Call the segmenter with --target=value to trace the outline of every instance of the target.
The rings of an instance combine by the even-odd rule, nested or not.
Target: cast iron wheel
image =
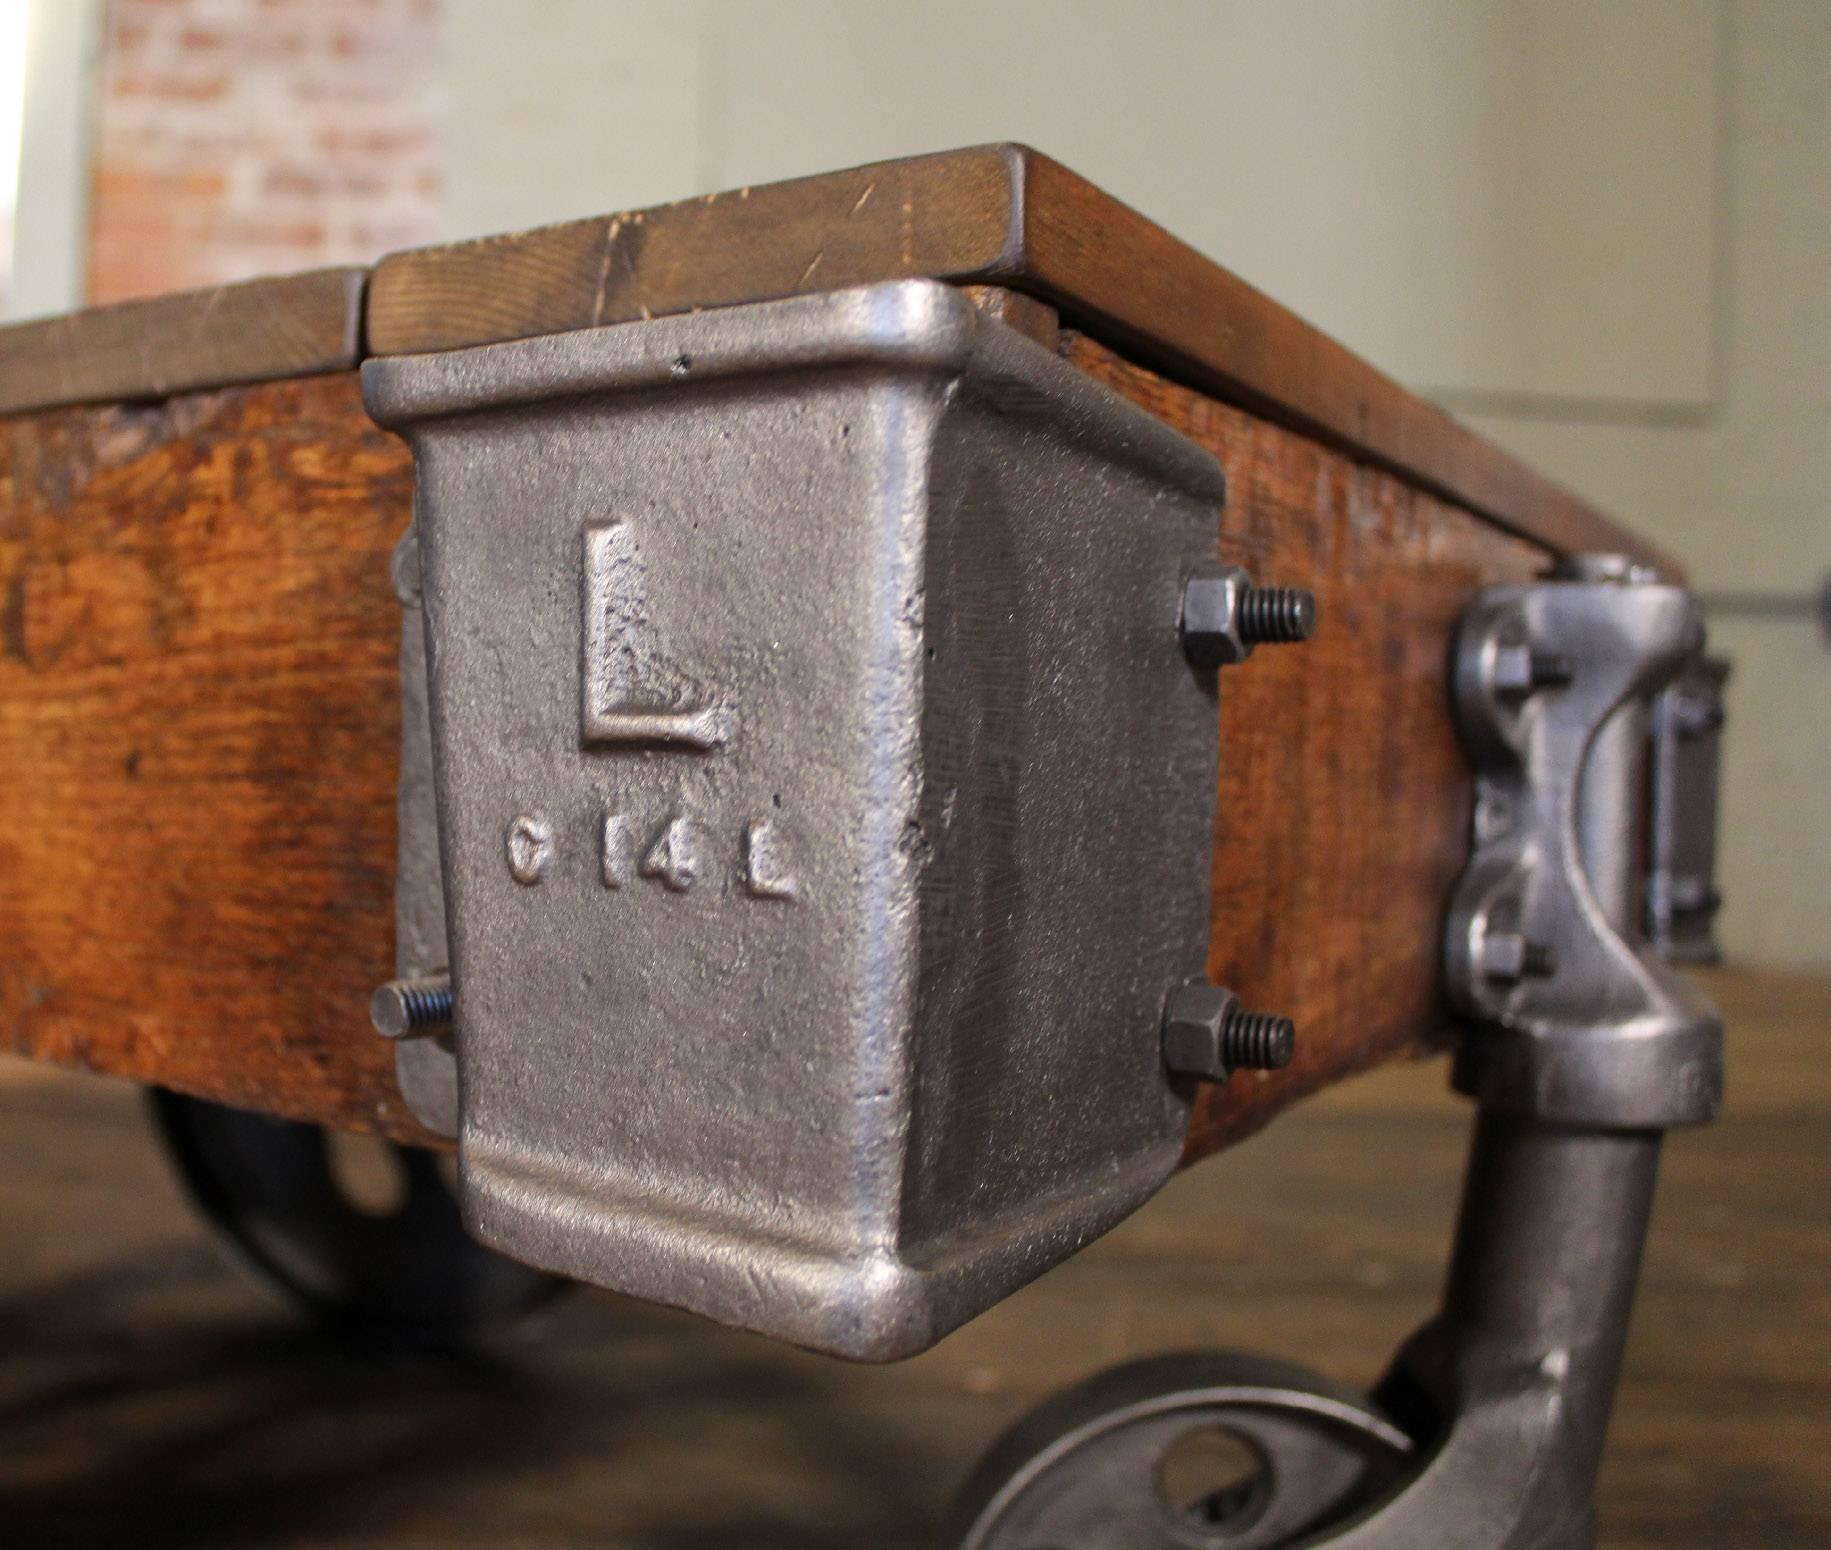
[[[156,1128],[192,1203],[237,1260],[263,1285],[327,1330],[361,1341],[424,1346],[455,1343],[526,1314],[568,1283],[504,1258],[473,1241],[462,1228],[458,1205],[432,1152],[380,1143],[398,1174],[392,1198],[379,1209],[354,1198],[335,1168],[327,1135],[320,1127],[273,1118],[154,1088],[148,1096]]]
[[[1301,1368],[1228,1352],[1157,1357],[1111,1369],[1043,1403],[999,1439],[961,1495],[954,1535],[962,1550],[1275,1550],[1349,1521],[1401,1481],[1415,1453],[1412,1440],[1360,1398],[1339,1391]]]

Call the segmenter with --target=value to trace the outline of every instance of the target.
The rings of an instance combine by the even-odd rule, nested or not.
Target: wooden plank
[[[1250,1135],[1292,1102],[1365,1068],[1443,1047],[1451,1030],[1437,994],[1443,906],[1468,853],[1471,781],[1447,703],[1446,666],[1451,635],[1474,590],[1485,584],[1526,579],[1543,566],[1539,552],[1400,480],[1231,406],[1221,405],[1135,366],[1090,339],[1070,335],[1068,359],[1215,453],[1229,473],[1229,498],[1221,526],[1220,551],[1264,582],[1306,584],[1318,594],[1318,634],[1300,649],[1265,649],[1221,675],[1220,750],[1209,974],[1255,1006],[1292,1016],[1299,1028],[1298,1057],[1286,1072],[1240,1072],[1224,1087],[1203,1089],[1190,1127],[1186,1161]]]
[[[0,413],[71,404],[159,398],[192,390],[350,369],[359,362],[364,268],[346,266],[124,303],[0,328]]]
[[[377,355],[422,353],[731,304],[911,277],[999,279],[1014,272],[1022,241],[1012,154],[1006,147],[982,147],[751,188],[515,234],[391,255],[375,266],[367,309],[369,351]]]
[[[420,353],[910,276],[997,283],[1051,301],[1064,319],[1185,382],[1406,475],[1408,479],[1557,552],[1604,549],[1627,552],[1675,577],[1681,570],[1670,557],[1421,400],[1261,293],[1069,170],[1029,148],[1002,144],[906,159],[526,232],[389,256],[374,269],[367,310],[368,347],[376,354]]]
[[[388,583],[390,550],[411,509],[411,469],[403,447],[371,424],[349,374],[179,398],[160,408],[56,411],[0,424],[0,755],[9,823],[0,838],[0,1047],[298,1117],[426,1141],[399,1104],[388,1045],[367,1029],[366,995],[391,969],[399,615]],[[1072,333],[1061,342],[1077,365],[1215,451],[1231,475],[1220,547],[1264,580],[1312,584],[1322,601],[1322,632],[1302,650],[1264,651],[1224,675],[1212,972],[1253,1000],[1298,1018],[1299,1063],[1280,1075],[1246,1074],[1204,1099],[1189,1138],[1191,1157],[1236,1139],[1306,1092],[1417,1046],[1439,1030],[1434,994],[1441,906],[1465,852],[1469,775],[1450,725],[1443,666],[1452,623],[1477,585],[1531,574],[1542,552],[1337,451],[1147,372]]]
[[[1093,331],[1133,355],[1218,396],[1304,430],[1403,474],[1413,482],[1560,553],[1602,550],[1628,553],[1676,578],[1683,573],[1675,560],[1393,381],[1329,337],[1068,169],[1034,152],[1022,157],[1024,226],[1023,287],[1055,301],[1068,321],[1084,318]]]
[[[394,1087],[392,1050],[366,1027],[366,993],[392,972],[399,610],[389,580],[388,555],[410,512],[413,470],[405,447],[366,419],[354,372],[174,399],[158,407],[66,410],[0,421],[0,779],[7,814],[0,857],[0,1045],[44,1059],[343,1127],[419,1136]]]

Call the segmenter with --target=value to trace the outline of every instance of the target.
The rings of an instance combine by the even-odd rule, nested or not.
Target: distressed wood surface
[[[375,266],[367,309],[368,348],[375,354],[420,353],[906,277],[991,282],[1048,300],[1071,323],[1178,379],[1372,460],[1500,524],[1560,551],[1617,549],[1677,577],[1677,562],[1408,391],[1259,291],[1063,166],[1024,146],[992,145],[894,161],[512,234],[391,255]]]
[[[372,271],[333,270],[106,308],[0,331],[0,411],[166,394],[341,368],[371,354],[420,353],[908,277],[995,284],[1050,303],[1066,320],[1181,381],[1351,452],[1556,551],[1622,550],[1676,577],[1681,571],[1670,557],[1424,402],[1277,303],[1058,163],[1023,146],[993,145],[912,158],[386,257]]]
[[[181,397],[160,408],[64,410],[0,421],[0,768],[8,818],[0,846],[0,1043],[21,1053],[330,1124],[425,1141],[397,1098],[390,1047],[367,1026],[367,993],[392,970],[398,611],[389,586],[389,552],[411,509],[408,454],[366,418],[351,374]],[[1307,647],[1265,650],[1223,676],[1212,973],[1253,1001],[1299,1020],[1300,1059],[1286,1074],[1247,1074],[1204,1098],[1189,1136],[1191,1158],[1236,1139],[1306,1092],[1432,1040],[1439,912],[1465,852],[1469,778],[1450,726],[1443,671],[1451,624],[1477,585],[1531,574],[1544,554],[1380,471],[1141,370],[1084,337],[1061,338],[1072,361],[1215,451],[1231,476],[1220,547],[1262,579],[1315,586],[1323,627]],[[1052,321],[1033,308],[1023,321],[1046,337]]]
[[[411,508],[412,470],[405,448],[366,419],[353,373],[177,398],[162,406],[58,411],[0,421],[0,792],[0,1043],[37,1057],[345,1127],[417,1134],[394,1089],[392,1050],[366,1027],[366,993],[391,972],[398,718],[398,612],[387,560]]]
[[[1468,851],[1471,781],[1451,719],[1446,682],[1449,643],[1456,621],[1478,586],[1527,578],[1544,568],[1545,554],[1408,485],[1255,417],[1172,385],[1081,336],[1068,337],[1069,359],[1215,453],[1229,473],[1229,501],[1222,518],[1221,552],[1265,583],[1309,585],[1319,599],[1318,633],[1302,647],[1260,648],[1246,663],[1220,673],[1220,756],[1209,973],[1253,1006],[1291,1015],[1299,1028],[1297,1059],[1284,1073],[1238,1072],[1226,1086],[1203,1088],[1187,1141],[1190,1161],[1242,1138],[1298,1098],[1373,1064],[1439,1047],[1449,1032],[1436,994],[1443,909]]]
[[[359,363],[365,269],[347,266],[136,301],[0,328],[0,413],[70,404],[159,398],[195,390],[348,369]]]

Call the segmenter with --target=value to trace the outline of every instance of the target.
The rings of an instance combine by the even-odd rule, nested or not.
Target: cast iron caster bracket
[[[1663,1130],[1713,1119],[1722,1097],[1721,1022],[1713,1007],[1641,944],[1648,706],[1698,658],[1703,635],[1696,601],[1611,557],[1589,557],[1540,584],[1486,590],[1461,624],[1451,676],[1457,715],[1478,778],[1473,854],[1451,901],[1445,939],[1445,993],[1470,1022],[1453,1080],[1480,1105],[1442,1314],[1402,1350],[1370,1406],[1340,1400],[1297,1378],[1223,1381],[1193,1358],[1121,1370],[1119,1403],[1089,1408],[1109,1379],[1095,1380],[1062,1426],[1047,1406],[1002,1444],[967,1493],[959,1543],[970,1550],[1232,1550],[1314,1545],[1350,1550],[1566,1550],[1595,1544],[1595,1484],[1648,1221]],[[1166,1497],[1158,1471],[1169,1445],[1186,1431],[1219,1424],[1257,1449],[1264,1466],[1252,1490],[1229,1492],[1205,1517]],[[1342,1458],[1372,1447],[1387,1478],[1383,1499],[1331,1498],[1308,1460]],[[1270,1445],[1268,1415],[1296,1441]]]

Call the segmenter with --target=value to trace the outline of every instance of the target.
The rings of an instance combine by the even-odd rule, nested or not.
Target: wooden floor
[[[995,1432],[1046,1391],[1128,1355],[1216,1345],[1260,1347],[1360,1383],[1434,1303],[1457,1188],[1467,1116],[1434,1068],[1380,1074],[1310,1105],[1240,1149],[1195,1170],[1109,1239],[915,1362],[886,1370],[852,1368],[607,1296],[576,1294],[467,1360],[357,1359],[332,1349],[277,1311],[213,1253],[167,1178],[132,1090],[10,1064],[0,1081],[0,1545],[151,1546],[889,1547],[926,1545],[951,1490]],[[1619,1548],[1831,1546],[1831,983],[1721,974],[1712,985],[1731,1015],[1731,1101],[1719,1126],[1672,1140],[1603,1486],[1604,1543]]]

